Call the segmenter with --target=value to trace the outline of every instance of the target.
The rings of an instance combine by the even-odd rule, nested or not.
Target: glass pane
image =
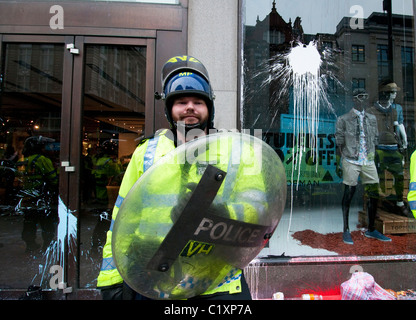
[[[146,47],[91,45],[86,47],[85,78],[84,86],[83,127],[83,171],[81,177],[81,195],[82,205],[81,209],[80,280],[81,287],[95,287],[102,260],[102,249],[105,243],[107,232],[110,226],[112,209],[115,203],[123,174],[139,140],[143,136],[145,123],[146,61]]]
[[[242,129],[262,129],[264,140],[270,144],[281,158],[286,169],[288,185],[288,197],[285,213],[274,236],[260,255],[284,256],[358,255],[362,256],[416,254],[414,246],[415,219],[407,217],[402,205],[409,210],[406,199],[409,186],[409,158],[416,148],[415,133],[414,57],[413,0],[393,1],[391,20],[383,5],[389,1],[301,0],[245,0],[244,5],[244,69],[242,119]],[[338,120],[346,122],[344,115],[364,106],[365,114],[373,114],[372,126],[367,123],[361,130],[357,121],[352,129],[341,131],[345,135],[337,135],[336,129]],[[386,242],[368,238],[369,221],[374,221],[376,230],[393,240]],[[343,240],[344,231],[350,231],[354,244],[348,244]],[[340,138],[349,139],[350,155],[350,159]],[[354,167],[357,173],[369,172],[366,178],[363,174],[358,177],[349,172]],[[372,131],[376,126],[379,132],[378,143]],[[396,92],[393,82],[400,88]],[[388,136],[394,140],[384,140]]]
[[[58,188],[60,149],[60,135],[63,61],[64,46],[56,44],[7,43],[5,48],[2,62],[0,112],[0,154],[1,158],[0,175],[0,250],[3,257],[0,275],[1,288],[20,288],[27,289],[30,284],[49,289],[49,278],[47,254],[55,241],[58,221]]]

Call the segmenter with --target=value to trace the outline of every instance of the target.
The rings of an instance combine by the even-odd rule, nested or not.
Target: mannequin
[[[395,91],[391,91],[390,93],[388,102],[397,111],[398,117],[397,128],[396,126],[398,136],[402,143],[402,147],[403,149],[407,149],[408,142],[407,141],[407,136],[405,128],[403,121],[403,113],[401,105],[394,103],[394,101],[396,98],[397,94],[397,90]]]
[[[380,179],[384,179],[385,174],[385,170],[389,171],[394,177],[394,187],[396,196],[395,203],[396,207],[395,212],[404,216],[410,216],[411,214],[407,206],[403,201],[404,177],[404,159],[402,154],[403,150],[407,148],[407,137],[403,121],[403,114],[402,107],[398,104],[394,103],[399,89],[394,82],[387,81],[380,86],[379,93],[379,99],[369,111],[375,115],[377,119],[379,134],[380,134],[379,143],[376,148],[376,163],[377,169]]]
[[[375,228],[375,217],[377,212],[378,192],[378,184],[379,180],[374,160],[375,150],[378,136],[377,123],[375,116],[366,112],[368,96],[364,89],[355,89],[353,93],[353,108],[347,113],[338,118],[336,125],[336,143],[342,157],[342,162],[344,193],[342,200],[343,225],[343,239],[344,243],[350,244],[354,243],[349,230],[349,215],[350,205],[354,195],[358,181],[358,177],[360,177],[368,197],[367,209],[368,219],[368,229],[365,233],[366,237],[373,238],[383,241],[391,241],[391,239],[378,232]]]
[[[342,200],[343,224],[344,222],[343,229],[343,233],[344,233],[343,237],[344,242],[348,244],[354,244],[350,235],[349,222],[349,215],[350,205],[356,190],[356,186],[351,186],[344,183],[344,194]],[[354,105],[354,109],[360,112],[364,112],[364,106],[366,98],[365,93],[360,94],[353,98]]]

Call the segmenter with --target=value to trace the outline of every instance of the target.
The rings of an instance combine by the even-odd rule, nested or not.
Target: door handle
[[[75,166],[70,166],[70,162],[68,161],[62,161],[61,164],[61,166],[65,168],[65,172],[75,172]]]
[[[74,47],[76,46],[72,43],[71,44],[67,44],[66,47],[67,51],[68,49],[70,53],[73,54],[77,55],[81,52],[78,51],[80,50]]]

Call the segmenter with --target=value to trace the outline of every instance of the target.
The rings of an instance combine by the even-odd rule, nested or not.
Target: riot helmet
[[[111,139],[103,142],[101,146],[102,148],[103,153],[109,155],[117,155],[118,151],[119,143],[118,139]]]
[[[36,154],[41,154],[44,147],[49,143],[51,143],[55,141],[54,139],[46,137],[40,136],[31,136],[25,140],[23,151],[24,156],[28,157],[29,156]]]
[[[202,98],[207,104],[209,115],[208,123],[200,123],[192,125],[186,125],[186,130],[197,128],[204,129],[208,126],[208,129],[213,128],[214,112],[214,101],[215,97],[210,82],[208,72],[204,65],[197,59],[191,56],[176,56],[169,59],[164,65],[162,69],[161,79],[162,85],[162,94],[155,96],[165,100],[165,114],[169,123],[172,128],[176,128],[177,124],[173,121],[171,111],[175,99],[181,96],[196,96]]]

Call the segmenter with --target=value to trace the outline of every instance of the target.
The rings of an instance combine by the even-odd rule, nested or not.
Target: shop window
[[[267,1],[247,0],[243,2],[243,56],[241,60],[243,73],[242,85],[241,129],[262,129],[264,139],[281,158],[286,171],[288,194],[285,211],[275,234],[259,256],[287,257],[308,256],[385,256],[407,254],[414,254],[416,222],[409,211],[406,198],[409,188],[409,174],[410,156],[416,148],[415,143],[414,51],[413,2],[409,0],[393,2],[391,32],[389,37],[389,20],[381,0],[370,3],[366,1],[349,2],[328,0],[312,1],[291,0]],[[357,180],[357,185],[346,216],[343,204],[346,177],[336,133],[337,123],[342,116],[352,111],[358,96],[365,100],[364,109],[367,114],[388,93],[391,106],[401,105],[400,112],[407,135],[407,149],[399,141],[393,143],[401,153],[404,175],[402,180],[384,168],[383,152],[377,153],[378,157],[374,160],[378,171],[374,176],[379,182],[377,186],[376,229],[393,241],[384,242],[366,237],[365,232],[369,229],[368,199],[372,197],[362,178]],[[308,132],[302,137],[307,142],[301,158],[297,157],[300,134],[294,130],[295,124],[303,123],[305,118],[300,118],[297,108],[303,108],[297,102],[298,97],[306,92],[304,87],[293,82],[298,69],[289,60],[296,47],[308,52],[297,62],[303,66],[310,66],[314,61],[311,52],[318,51],[320,59],[316,78],[308,77],[307,86],[317,83],[317,96],[304,98],[304,105],[316,107],[316,121],[319,125],[315,133]],[[342,240],[346,223],[352,236],[353,244],[348,244]],[[270,41],[272,34],[280,34],[279,41]],[[352,13],[358,7],[363,15],[357,16]],[[407,212],[401,210],[401,201],[407,206]],[[311,141],[315,141],[316,151],[312,147]],[[398,223],[392,228],[391,220]],[[377,127],[381,133],[386,129]],[[397,91],[390,100],[392,91]]]

